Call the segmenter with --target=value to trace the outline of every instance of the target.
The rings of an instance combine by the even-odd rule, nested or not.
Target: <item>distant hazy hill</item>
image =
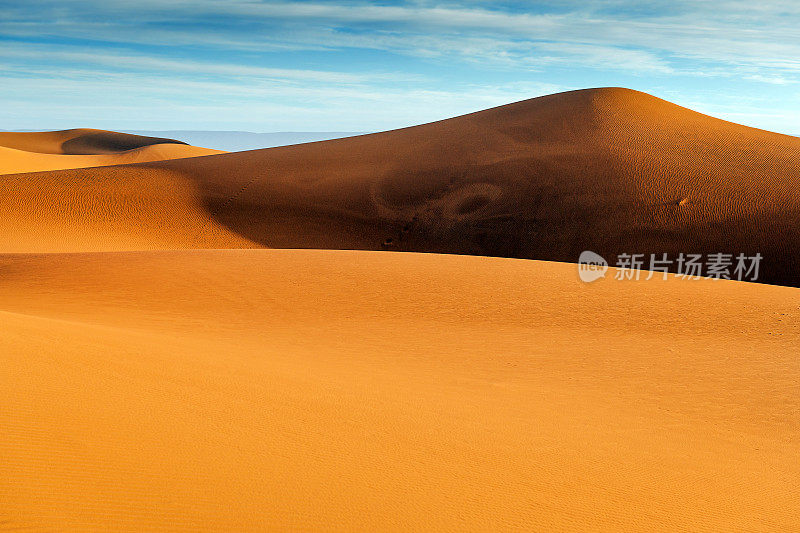
[[[366,132],[286,132],[258,133],[239,131],[195,131],[171,130],[169,131],[128,131],[128,133],[151,136],[176,138],[191,145],[201,146],[228,151],[240,151],[289,145],[348,137],[361,134]]]

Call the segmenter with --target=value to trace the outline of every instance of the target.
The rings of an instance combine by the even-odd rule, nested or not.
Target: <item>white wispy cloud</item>
[[[250,49],[319,49],[349,47],[389,49],[420,55],[456,55],[466,59],[489,58],[524,61],[526,52],[544,54],[543,60],[566,63],[577,58],[585,65],[645,68],[666,71],[681,70],[668,64],[672,55],[754,68],[800,71],[800,39],[792,16],[800,16],[799,3],[778,1],[762,2],[757,7],[747,2],[680,2],[668,4],[653,2],[651,16],[638,16],[625,12],[630,3],[590,1],[545,13],[508,12],[465,4],[443,7],[421,3],[392,6],[362,3],[264,2],[233,0],[222,2],[205,0],[168,2],[144,0],[134,3],[117,1],[56,3],[48,1],[28,2],[36,7],[37,17],[22,16],[32,10],[10,10],[0,18],[0,30],[13,35],[50,34],[126,42],[177,43]],[[616,56],[624,54],[641,56],[637,61],[613,61]],[[230,22],[227,26],[214,24],[214,17],[223,17]],[[206,23],[201,34],[190,23]],[[364,31],[338,31],[343,27]],[[258,28],[269,28],[269,32],[259,33]]]
[[[714,95],[676,90],[673,79],[757,85],[768,91],[786,91],[800,80],[800,2],[789,0],[743,1],[571,0],[500,4],[479,0],[419,0],[407,2],[332,1],[182,0],[5,0],[0,11],[0,58],[5,76],[0,95],[6,105],[22,105],[36,94],[40,104],[48,98],[42,87],[86,113],[103,108],[118,117],[126,116],[124,99],[146,99],[166,115],[186,117],[203,109],[253,123],[272,114],[325,122],[321,129],[371,129],[415,123],[572,87],[576,79],[638,79],[664,96],[677,95],[683,104],[714,102]],[[737,100],[755,117],[764,101],[749,104],[740,93]],[[93,103],[81,97],[81,89],[107,94]],[[760,118],[773,122],[782,111],[774,109]],[[363,63],[350,59],[365,51],[372,53]],[[289,58],[301,56],[314,59],[294,65]],[[257,110],[249,116],[236,111],[236,106]],[[787,102],[784,117],[795,116]]]
[[[78,51],[71,50],[67,51],[54,45],[27,44],[0,48],[0,60],[16,61],[15,70],[24,70],[28,61],[45,59],[49,62],[58,62],[64,65],[89,65],[110,67],[116,70],[132,70],[169,73],[175,75],[185,74],[192,75],[209,75],[231,77],[262,78],[277,80],[347,84],[386,81],[419,81],[425,78],[419,75],[391,72],[359,73],[263,67],[225,62],[213,62],[116,53],[83,48]]]
[[[366,84],[293,84],[289,89],[284,81],[265,78],[204,80],[171,77],[145,72],[112,72],[82,68],[66,68],[55,71],[46,67],[28,69],[18,77],[8,65],[0,63],[0,68],[9,73],[0,89],[0,98],[4,103],[4,120],[20,123],[32,116],[48,117],[46,123],[34,127],[53,129],[81,126],[111,129],[135,129],[146,123],[150,127],[173,129],[247,129],[252,131],[341,130],[380,130],[415,125],[572,88],[549,83],[520,83],[459,85],[448,90],[419,87],[377,86]]]

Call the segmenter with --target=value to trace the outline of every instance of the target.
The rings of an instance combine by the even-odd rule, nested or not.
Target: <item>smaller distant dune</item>
[[[101,130],[84,128],[57,131],[35,132],[0,132],[0,146],[26,151],[46,154],[83,155],[112,154],[157,144],[177,144],[186,145],[183,141],[167,138],[153,137]]]
[[[85,129],[68,130],[47,132],[0,132],[0,174],[8,174],[105,166],[202,156],[223,153],[223,151],[192,146],[178,140],[121,133],[101,130]]]

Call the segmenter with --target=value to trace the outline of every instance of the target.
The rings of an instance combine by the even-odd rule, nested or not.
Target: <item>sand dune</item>
[[[636,91],[610,88],[575,91],[529,100],[457,118],[396,131],[296,146],[128,166],[14,176],[4,181],[0,194],[0,206],[9,216],[0,230],[0,250],[22,252],[119,250],[147,248],[260,246],[283,248],[337,248],[439,252],[574,261],[587,248],[613,258],[618,253],[762,253],[762,282],[799,285],[800,209],[800,139],[745,127],[715,119]],[[168,214],[161,211],[164,197],[174,198]],[[66,189],[64,183],[93,184]]]
[[[800,285],[796,248],[800,245],[800,139],[726,123],[632,90],[596,89],[553,95],[408,129],[298,146],[202,156],[204,150],[171,140],[87,130],[0,134],[0,159],[7,168],[74,168],[0,176],[0,501],[0,531],[792,531],[800,521],[798,443],[800,439],[800,360],[800,288],[711,280],[621,281],[579,282],[574,262],[585,248],[601,253],[758,252],[763,255],[761,282]]]
[[[723,281],[578,282],[574,265],[491,258],[347,251],[229,250],[164,252],[7,255],[0,258],[0,358],[0,385],[5,397],[0,416],[0,529],[145,531],[150,530],[400,531],[583,530],[790,531],[798,524],[800,405],[798,396],[800,327],[797,289]]]
[[[107,154],[123,152],[156,144],[174,144],[185,145],[186,143],[173,139],[145,136],[86,128],[44,132],[0,132],[0,146],[31,152],[46,154],[77,155],[86,155]]]
[[[68,130],[56,132],[0,132],[0,174],[7,174],[117,165],[160,160],[185,158],[224,153],[223,151],[196,147],[175,140],[136,136],[98,130]]]
[[[68,155],[46,154],[25,151],[0,146],[0,174],[8,174],[105,166],[126,164],[171,159],[185,158],[225,153],[221,151],[180,144],[156,144],[112,154],[92,155]]]

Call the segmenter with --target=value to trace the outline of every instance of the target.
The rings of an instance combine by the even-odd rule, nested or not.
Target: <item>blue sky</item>
[[[627,2],[622,1],[496,2],[468,1],[359,2],[321,0],[294,2],[238,0],[3,0],[0,9],[0,129],[58,129],[74,127],[156,130],[180,129],[270,131],[375,131],[417,124],[558,91],[597,86],[623,86],[642,90],[718,117],[786,133],[800,134],[800,3],[794,0]]]

